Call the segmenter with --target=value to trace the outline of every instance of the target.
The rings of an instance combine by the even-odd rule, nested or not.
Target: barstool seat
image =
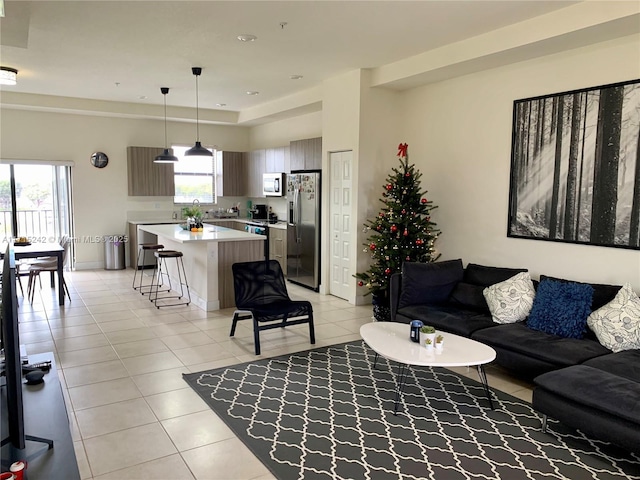
[[[156,259],[156,267],[152,276],[152,288],[149,293],[149,299],[157,308],[169,306],[188,305],[191,301],[189,288],[183,261],[183,252],[174,250],[157,250],[153,252]],[[163,285],[163,275],[166,275],[169,285],[167,292],[172,291],[171,280],[166,261],[173,258],[176,260],[176,268],[180,290],[180,295],[167,295],[159,296],[159,287]],[[185,287],[186,289],[186,301],[166,303],[167,300],[173,299],[182,300],[185,295]],[[157,282],[154,278],[157,269]]]
[[[143,270],[145,266],[147,252],[154,251],[158,251],[164,249],[164,245],[156,243],[141,243],[139,246],[138,255],[136,261],[132,286],[134,290],[138,290],[143,296],[146,293],[150,293],[152,284],[145,285],[142,284],[143,274],[141,271],[138,283],[136,287],[136,278],[138,274],[138,270]],[[148,288],[146,292],[142,290],[145,289]],[[152,278],[152,282],[153,284],[153,276]]]

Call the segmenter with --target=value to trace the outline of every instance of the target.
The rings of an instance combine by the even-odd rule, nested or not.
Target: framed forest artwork
[[[514,101],[508,232],[508,237],[515,237],[634,249],[640,249],[640,79],[620,83]]]

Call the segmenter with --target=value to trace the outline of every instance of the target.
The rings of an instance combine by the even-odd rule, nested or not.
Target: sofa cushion
[[[594,284],[590,283],[594,290],[591,308],[592,310],[596,310],[604,305],[613,299],[621,287],[620,285],[600,284]],[[575,281],[544,275],[540,275],[540,282],[546,279],[558,281],[566,283],[585,283],[583,282],[573,282]]]
[[[485,288],[483,294],[495,323],[501,324],[518,322],[526,319],[532,307],[535,296],[535,290],[532,281],[528,272],[521,272],[506,280]]]
[[[640,299],[632,289],[631,285],[627,283],[618,291],[613,300],[590,314],[586,321],[597,337],[601,344],[615,352],[640,348]]]
[[[538,376],[535,380],[536,385],[563,397],[570,399],[576,402],[610,414],[636,424],[640,424],[640,383],[585,365],[577,365]]]
[[[464,274],[463,281],[470,284],[485,287],[501,282],[508,279],[521,272],[526,272],[528,269],[518,268],[510,268],[485,266],[471,263],[467,265]]]
[[[490,314],[490,312],[486,301],[483,294],[483,290],[487,287],[471,284],[464,281],[457,283],[449,298],[449,304],[463,308],[475,310],[480,313]]]
[[[593,287],[588,284],[573,282],[562,282],[546,279],[540,281],[531,312],[527,321],[527,326],[532,329],[568,338],[582,338],[586,331],[586,323],[590,310],[593,292]]]
[[[463,268],[461,259],[430,263],[404,262],[402,268],[402,288],[398,308],[410,305],[421,304],[436,304],[445,302],[448,298],[456,285],[463,277]]]
[[[611,353],[612,352],[594,340],[565,338],[530,329],[520,322],[515,324],[499,325],[475,331],[471,336],[473,339],[497,348],[512,351],[562,367],[578,364],[595,357]]]
[[[426,325],[430,325],[436,328],[436,330],[441,330],[466,337],[470,337],[474,331],[494,325],[490,316],[475,311],[447,305],[430,306],[422,305],[413,305],[398,310],[397,319],[411,320],[416,319],[420,320]]]
[[[588,360],[584,364],[634,381],[640,383],[640,350],[626,350],[626,351],[605,355]]]

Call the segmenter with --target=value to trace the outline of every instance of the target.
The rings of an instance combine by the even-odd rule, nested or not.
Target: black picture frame
[[[511,165],[509,197],[508,237],[542,240],[632,249],[640,249],[640,79],[530,98],[514,100],[513,111]]]

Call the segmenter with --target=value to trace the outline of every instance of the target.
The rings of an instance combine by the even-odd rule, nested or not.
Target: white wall
[[[162,121],[114,118],[27,111],[2,108],[0,112],[0,133],[1,143],[0,158],[10,159],[67,160],[74,161],[76,166],[72,168],[76,237],[126,233],[126,222],[128,217],[153,216],[171,218],[171,212],[180,209],[173,206],[173,197],[128,197],[126,146],[163,146],[164,138]],[[201,142],[205,145],[217,145],[223,149],[242,151],[248,149],[248,127],[200,125]],[[94,243],[78,243],[76,251],[77,268],[102,268],[104,259],[103,245]],[[195,124],[169,122],[168,126],[169,143],[192,145],[195,140]],[[102,169],[94,168],[89,162],[90,154],[96,151],[105,152],[109,157],[109,165]]]
[[[322,136],[322,112],[316,112],[308,114],[302,115],[292,118],[276,121],[269,123],[252,127],[249,134],[250,150],[279,147],[289,145],[290,141],[317,137]]]
[[[410,147],[411,159],[423,173],[422,182],[429,191],[429,197],[439,207],[432,216],[443,232],[436,245],[443,259],[462,258],[464,262],[529,268],[534,277],[544,274],[585,281],[620,284],[629,281],[636,291],[640,290],[640,251],[521,239],[507,238],[507,226],[512,116],[513,100],[640,78],[640,37],[632,36],[588,47],[523,62],[414,89],[403,94],[404,130],[406,140]]]

